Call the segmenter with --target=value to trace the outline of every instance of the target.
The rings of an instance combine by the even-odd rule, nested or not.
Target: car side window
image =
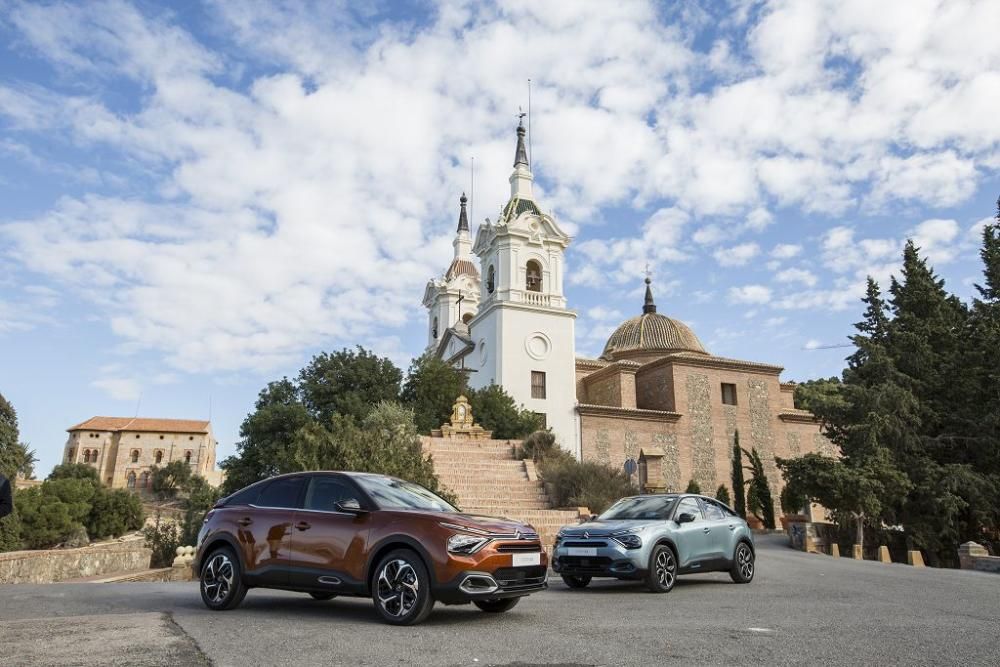
[[[295,478],[279,479],[272,482],[263,490],[256,504],[261,507],[278,508],[297,508],[302,489],[306,480],[300,476]]]
[[[345,480],[334,477],[319,476],[311,478],[304,504],[304,508],[309,510],[326,511],[337,511],[337,503],[352,499],[359,502],[358,494]]]
[[[226,503],[226,506],[241,506],[256,504],[260,495],[263,484],[255,484],[232,495]]]
[[[675,516],[679,517],[681,514],[686,513],[691,514],[695,517],[695,521],[700,521],[704,519],[704,516],[697,498],[691,497],[681,499]]]
[[[721,507],[712,501],[706,500],[702,500],[705,508],[705,515],[707,520],[711,521],[724,520],[727,518]]]

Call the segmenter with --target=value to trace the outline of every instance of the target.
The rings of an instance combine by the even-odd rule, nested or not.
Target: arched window
[[[162,462],[163,454],[162,450],[157,450],[155,453],[155,464],[159,464]]]
[[[71,448],[68,453],[67,456],[67,462],[71,462],[74,460],[75,456],[75,449]]]
[[[542,271],[541,266],[536,260],[529,260],[526,265],[526,289],[529,291],[538,292],[542,292]]]
[[[434,339],[438,339],[438,318],[434,316],[433,322],[432,335]]]
[[[127,476],[127,488],[134,489],[136,485],[136,475],[134,471],[130,471]]]
[[[184,456],[185,462],[186,464],[190,465],[191,460],[192,456],[192,452],[190,451],[186,451]]]
[[[139,454],[140,456],[139,450],[132,450],[131,455],[131,462],[133,463],[137,463],[139,459]]]
[[[150,475],[148,471],[141,472],[139,479],[139,488],[144,489],[148,487]]]
[[[493,293],[495,289],[495,271],[494,266],[490,265],[487,272],[486,285],[486,289],[489,294]]]
[[[92,450],[91,453],[91,463],[96,464],[98,463],[98,454],[99,454],[98,450]]]
[[[88,449],[84,450],[83,461],[85,463],[90,463],[90,451],[91,450]]]

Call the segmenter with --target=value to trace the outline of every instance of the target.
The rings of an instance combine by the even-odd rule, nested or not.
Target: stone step
[[[461,478],[451,479],[439,477],[439,482],[448,488],[457,491],[486,489],[511,492],[522,491],[536,493],[544,492],[544,487],[542,483],[525,479],[516,480],[500,479],[465,479]]]
[[[544,502],[532,502],[528,501],[522,502],[506,502],[500,501],[496,503],[487,503],[479,500],[475,505],[477,512],[481,511],[489,515],[494,515],[498,512],[511,513],[518,513],[525,510],[543,510],[548,507],[548,503]],[[459,505],[464,511],[467,507],[459,501]]]
[[[451,462],[446,462],[434,459],[435,468],[447,470],[457,467],[472,470],[525,470],[523,461],[506,459],[482,460],[469,457],[465,457]]]
[[[474,506],[479,506],[481,502],[488,504],[508,502],[512,503],[533,502],[541,502],[545,503],[545,509],[549,508],[549,498],[544,494],[520,494],[516,495],[508,494],[475,493],[455,493],[456,497],[462,502]]]

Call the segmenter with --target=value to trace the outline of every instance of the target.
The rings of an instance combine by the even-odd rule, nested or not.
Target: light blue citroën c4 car
[[[556,538],[552,566],[570,588],[582,588],[588,585],[593,577],[608,577],[643,580],[653,592],[669,592],[675,584],[677,575],[698,572],[727,571],[735,583],[749,583],[754,577],[755,553],[751,532],[745,520],[728,507],[715,499],[692,494],[657,494],[623,498],[598,517],[586,523],[563,527]]]

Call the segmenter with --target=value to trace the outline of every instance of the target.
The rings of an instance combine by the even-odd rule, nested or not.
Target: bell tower
[[[571,240],[551,215],[542,212],[535,200],[532,190],[533,179],[525,146],[525,129],[522,121],[516,129],[517,139],[513,169],[510,177],[511,195],[495,224],[487,220],[478,230],[472,251],[479,257],[481,270],[478,312],[470,323],[470,340],[475,347],[466,358],[464,366],[476,369],[468,378],[475,389],[496,383],[527,409],[541,414],[562,447],[576,453],[578,449],[575,384],[575,312],[568,309],[563,290],[564,274],[564,253]]]
[[[469,230],[467,211],[467,196],[463,193],[460,198],[460,211],[457,229],[453,243],[454,257],[443,278],[430,280],[425,289],[423,304],[428,310],[428,337],[427,350],[434,349],[444,340],[446,331],[460,325],[460,329],[467,329],[466,325],[476,313],[480,290],[479,286],[480,278],[472,253],[472,242]]]

